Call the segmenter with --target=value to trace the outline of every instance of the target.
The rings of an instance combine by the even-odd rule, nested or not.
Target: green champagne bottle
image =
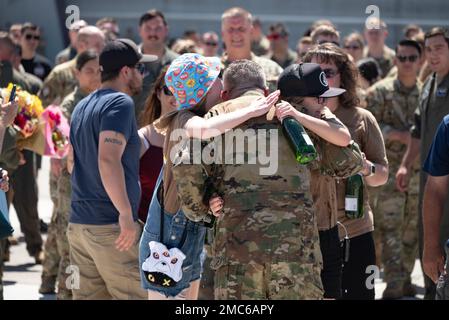
[[[352,219],[358,219],[364,217],[363,202],[364,202],[363,197],[364,185],[363,178],[361,174],[358,174],[351,176],[347,179],[346,183],[345,204],[345,214],[347,218]]]
[[[301,124],[297,120],[292,117],[285,117],[282,122],[284,134],[289,138],[290,145],[293,150],[296,159],[300,164],[304,165],[309,163],[317,158],[317,152],[309,136]]]

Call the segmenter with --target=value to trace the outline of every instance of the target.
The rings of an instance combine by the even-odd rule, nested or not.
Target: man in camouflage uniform
[[[414,172],[408,192],[400,192],[395,186],[395,177],[410,138],[409,130],[414,120],[414,112],[418,103],[421,86],[417,81],[417,77],[420,67],[421,48],[418,43],[411,40],[401,40],[396,49],[395,64],[398,70],[398,77],[389,77],[377,83],[367,91],[367,107],[377,119],[386,142],[386,149],[389,162],[389,179],[386,185],[376,189],[377,198],[374,202],[375,222],[376,228],[375,232],[376,244],[382,243],[382,259],[387,287],[383,294],[383,299],[396,299],[406,295],[414,296],[416,292],[412,286],[410,276],[414,267],[417,251],[418,193],[419,165],[415,163]]]
[[[0,167],[8,171],[10,176],[19,166],[21,157],[16,145],[16,137],[17,133],[13,128],[9,127],[5,130],[5,134],[2,149],[0,153]],[[29,85],[25,78],[18,72],[14,68],[5,53],[0,50],[0,88],[7,87],[9,83],[13,83],[17,84],[25,90],[29,90]],[[8,240],[6,239],[0,239],[0,300],[3,300],[3,287],[2,283],[4,258],[9,248]],[[13,196],[12,191],[7,194],[8,204],[10,204]]]
[[[214,152],[222,149],[221,163],[230,157],[244,156],[246,163],[225,165],[216,163],[206,169],[214,189],[224,200],[224,210],[215,227],[212,267],[215,271],[215,299],[322,299],[323,291],[320,275],[322,260],[319,244],[318,232],[313,209],[310,191],[310,172],[308,168],[297,163],[278,120],[269,119],[265,116],[251,119],[230,132],[222,136],[222,144]],[[252,61],[242,61],[233,65],[225,73],[223,97],[227,101],[212,108],[206,118],[233,111],[248,106],[255,100],[267,94],[265,78],[262,67]],[[173,169],[186,216],[194,220],[198,220],[197,214],[201,211],[190,209],[192,203],[202,203],[191,199],[197,197],[191,187],[198,184],[186,178],[184,170],[184,179],[179,179],[183,165],[177,165]],[[235,152],[227,143],[232,142],[236,131],[254,130],[254,134],[246,134],[248,147],[243,154]],[[257,163],[258,154],[270,144],[270,156],[278,155],[274,170]],[[236,74],[238,70],[245,70],[248,74],[233,75],[234,82],[237,77],[243,86],[234,86],[227,81],[227,73]],[[192,174],[198,176],[194,165],[186,165]],[[268,139],[262,138],[263,132],[267,134]],[[249,164],[249,159],[253,159],[255,164]],[[235,137],[239,142],[241,137]]]
[[[367,20],[367,26],[370,28],[366,28],[364,34],[367,45],[365,48],[364,53],[364,58],[370,57],[374,58],[378,63],[382,72],[381,77],[385,78],[394,64],[394,59],[395,53],[392,49],[385,45],[385,41],[388,35],[388,31],[387,26],[385,22],[377,18],[372,17]]]
[[[276,90],[276,83],[279,76],[283,69],[275,62],[266,58],[256,56],[251,50],[252,15],[247,11],[241,8],[235,7],[225,11],[222,16],[222,25],[221,25],[223,41],[226,47],[226,51],[223,55],[221,59],[225,69],[226,69],[228,65],[234,61],[242,59],[247,59],[255,62],[262,66],[267,78],[268,86],[271,92]]]
[[[60,173],[56,182],[57,188],[57,200],[58,205],[52,217],[52,226],[49,230],[49,237],[51,233],[54,238],[58,256],[56,257],[51,255],[53,250],[47,247],[47,242],[45,248],[45,259],[51,260],[47,263],[44,263],[44,268],[49,265],[57,267],[57,277],[58,285],[57,300],[72,300],[72,292],[70,288],[67,288],[67,278],[71,274],[67,273],[67,268],[70,264],[69,245],[66,233],[68,224],[71,200],[71,179],[67,167],[66,159],[63,159]],[[64,115],[69,121],[73,110],[77,103],[87,96],[78,86],[74,91],[65,98],[61,105],[61,109]],[[52,269],[42,272],[44,273],[52,274]],[[46,280],[42,278],[42,283]]]
[[[60,104],[66,96],[73,92],[77,84],[77,80],[75,76],[76,64],[76,58],[55,67],[46,79],[43,88],[40,93],[40,95],[44,107],[54,104]],[[45,258],[41,285],[39,292],[44,294],[54,292],[60,257],[57,251],[57,246],[55,236],[55,230],[51,231],[52,224],[50,224],[45,247]],[[88,26],[79,30],[77,37],[77,49],[78,55],[90,49],[94,50],[99,54],[103,49],[105,42],[104,34],[101,30],[93,26]],[[58,194],[58,186],[59,172],[63,165],[61,161],[52,158],[50,177],[50,193],[54,208],[52,216],[52,222],[59,206]]]

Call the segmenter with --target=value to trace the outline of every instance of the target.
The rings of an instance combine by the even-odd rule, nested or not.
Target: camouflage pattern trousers
[[[322,299],[324,293],[320,276],[321,266],[312,264],[305,264],[290,262],[283,262],[259,264],[254,262],[244,264],[230,264],[219,267],[215,272],[215,287],[214,291],[216,300],[269,300],[287,300]]]
[[[51,175],[50,180],[50,190],[54,204],[54,208],[51,222],[49,226],[47,240],[45,244],[42,278],[42,282],[47,281],[53,281],[57,280],[58,286],[57,299],[62,300],[72,300],[72,291],[67,286],[66,282],[70,274],[68,268],[70,266],[69,249],[69,245],[66,233],[68,225],[68,221],[70,209],[71,196],[70,175],[64,170],[58,178]]]
[[[381,251],[380,255],[384,270],[384,281],[388,284],[392,284],[403,285],[405,281],[410,281],[410,276],[413,270],[417,256],[418,240],[418,208],[419,176],[416,171],[411,178],[407,193],[402,193],[396,189],[395,182],[395,174],[398,168],[390,167],[390,174],[387,184],[375,190],[372,195],[370,189],[370,201],[373,206],[375,225],[374,235],[376,244],[376,251]]]

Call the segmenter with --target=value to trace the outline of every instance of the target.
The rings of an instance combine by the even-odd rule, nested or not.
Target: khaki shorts
[[[141,288],[138,261],[138,243],[141,234],[142,228],[140,224],[136,223],[139,227],[134,246],[127,251],[121,252],[115,248],[115,242],[120,233],[120,228],[118,224],[108,225],[87,225],[70,223],[68,227],[67,234],[70,246],[70,252],[71,270],[73,273],[69,278],[73,292],[73,300],[102,300],[117,299],[122,300],[147,299],[147,292]],[[79,269],[79,278],[76,274]]]

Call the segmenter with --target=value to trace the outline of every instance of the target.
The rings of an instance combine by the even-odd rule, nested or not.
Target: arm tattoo
[[[124,144],[119,140],[114,138],[105,138],[104,142],[106,143],[110,143],[118,145],[120,145],[120,146]]]

